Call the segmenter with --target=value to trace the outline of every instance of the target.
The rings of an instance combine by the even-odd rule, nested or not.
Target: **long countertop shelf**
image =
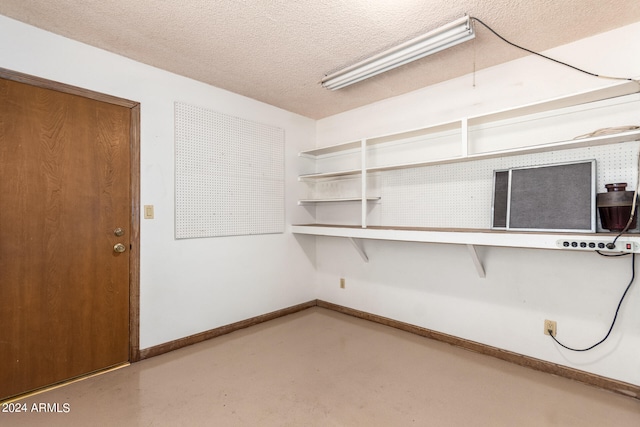
[[[561,249],[589,251],[640,253],[640,234],[624,234],[617,240],[615,249],[608,249],[597,246],[601,243],[606,245],[614,240],[616,233],[578,233],[510,231],[477,229],[457,229],[372,226],[365,228],[351,225],[309,224],[291,225],[291,231],[296,234],[303,234],[319,236],[340,237],[354,239],[366,239],[413,242],[456,244],[469,245],[524,248],[553,249]]]

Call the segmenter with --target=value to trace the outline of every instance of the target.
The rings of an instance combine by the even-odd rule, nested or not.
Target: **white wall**
[[[295,182],[297,174],[297,153],[306,143],[310,149],[314,143],[315,122],[311,120],[265,104],[182,77],[85,45],[39,30],[0,15],[0,67],[41,77],[140,102],[141,106],[141,204],[155,205],[155,220],[141,220],[141,288],[140,347],[145,348],[310,300],[315,298],[313,257],[314,245],[308,242],[301,244],[290,233],[259,236],[179,240],[174,240],[174,132],[173,103],[179,101],[200,106],[227,114],[283,128],[285,132],[286,182]],[[295,185],[287,185],[286,200],[287,223],[309,221],[308,212],[296,209],[297,191]]]
[[[558,338],[575,347],[586,347],[602,338],[607,331],[619,299],[631,276],[631,258],[604,258],[592,253],[482,247],[479,251],[487,272],[487,279],[479,279],[465,246],[373,241],[364,242],[370,261],[365,264],[346,239],[317,237],[318,298],[325,300],[604,376],[640,385],[640,282],[634,285],[622,307],[617,324],[609,340],[596,349],[585,353],[575,353],[561,349],[542,333],[544,318],[558,321]],[[588,76],[537,57],[530,56],[510,63],[477,72],[473,87],[473,76],[466,76],[321,120],[317,124],[318,147],[439,123],[608,85],[613,82]],[[599,74],[630,77],[640,77],[640,23],[545,52],[551,56]],[[346,290],[339,289],[339,277],[346,277]],[[635,125],[640,124],[640,110],[635,115]],[[478,55],[491,53],[479,51]]]

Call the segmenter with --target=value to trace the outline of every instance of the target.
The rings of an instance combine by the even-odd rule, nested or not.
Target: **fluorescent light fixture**
[[[337,72],[325,76],[321,81],[322,86],[331,90],[336,90],[350,85],[411,62],[474,38],[475,34],[468,15],[455,21],[380,53]]]

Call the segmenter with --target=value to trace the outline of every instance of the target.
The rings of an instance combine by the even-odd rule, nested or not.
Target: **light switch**
[[[154,217],[154,206],[152,205],[144,205],[144,218],[147,219],[153,219]]]

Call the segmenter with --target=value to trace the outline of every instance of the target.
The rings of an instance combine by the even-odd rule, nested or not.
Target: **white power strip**
[[[607,245],[612,244],[613,238],[605,240],[601,238],[588,239],[581,236],[581,239],[560,239],[556,241],[556,246],[561,249],[592,251],[598,250],[603,252],[622,253],[640,253],[640,245],[636,242],[625,240],[621,238],[616,241],[614,248],[610,249]]]

